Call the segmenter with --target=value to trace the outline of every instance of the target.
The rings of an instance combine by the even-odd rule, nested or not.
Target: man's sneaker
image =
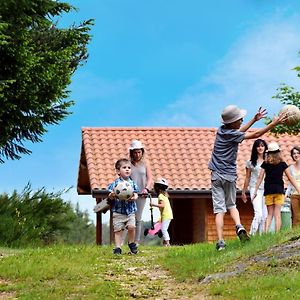
[[[236,233],[239,238],[241,242],[245,242],[250,240],[250,238],[247,232],[243,226],[241,225],[236,225]]]
[[[218,251],[225,250],[226,245],[224,240],[219,240],[216,244],[216,248]]]
[[[121,248],[118,247],[113,249],[113,254],[118,255],[120,255],[122,252]]]
[[[133,243],[129,243],[128,246],[130,250],[131,254],[137,254],[138,252],[138,248],[136,244],[137,243],[131,242]]]

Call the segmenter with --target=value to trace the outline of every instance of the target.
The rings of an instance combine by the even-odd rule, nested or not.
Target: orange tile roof
[[[77,189],[79,194],[91,194],[93,189],[105,190],[108,183],[112,182],[116,177],[114,166],[117,159],[124,157],[128,157],[128,148],[132,140],[136,139],[141,141],[145,146],[146,157],[149,161],[151,166],[154,178],[161,176],[166,178],[169,183],[169,188],[175,190],[210,190],[210,172],[207,166],[210,159],[215,138],[216,128],[179,128],[171,127],[167,128],[145,127],[102,127],[90,128],[86,127],[82,129],[82,144],[79,168]],[[245,170],[245,161],[250,158],[251,148],[254,140],[244,140],[239,147],[237,166],[238,164],[238,175],[237,188],[242,189]],[[289,152],[294,145],[300,145],[299,136],[292,136],[285,134],[277,138],[272,135],[264,135],[263,137],[267,142],[276,141],[280,144],[285,159],[288,164],[292,162]]]

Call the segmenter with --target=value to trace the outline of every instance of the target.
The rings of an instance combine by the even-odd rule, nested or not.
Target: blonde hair
[[[279,151],[275,151],[277,152],[267,152],[266,159],[265,158],[266,163],[272,164],[275,165],[280,164],[278,163],[283,162],[283,157],[282,159],[281,152]]]

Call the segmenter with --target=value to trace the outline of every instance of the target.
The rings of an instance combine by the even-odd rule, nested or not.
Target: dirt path
[[[195,299],[193,300],[211,299],[205,293],[202,284],[183,283],[177,282],[169,273],[160,266],[155,263],[155,259],[149,250],[147,251],[143,251],[137,255],[131,255],[130,258],[125,256],[119,258],[112,259],[110,263],[107,265],[108,269],[105,275],[105,279],[115,281],[121,282],[121,286],[130,293],[130,297],[136,299],[153,299],[157,300],[170,299]]]

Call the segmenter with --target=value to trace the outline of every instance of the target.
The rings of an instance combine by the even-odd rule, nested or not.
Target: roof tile
[[[97,188],[102,190],[106,189],[108,183],[112,182],[116,177],[114,166],[117,159],[128,156],[128,149],[132,140],[136,139],[141,140],[145,147],[146,156],[151,166],[154,178],[161,176],[168,180],[170,189],[183,190],[206,190],[210,189],[210,172],[207,166],[210,159],[215,137],[216,128],[146,128],[142,127],[138,128],[134,127],[100,127],[92,128],[86,127],[82,129],[82,137],[83,141],[79,166],[78,181],[78,194],[90,194],[92,190]],[[254,140],[246,140],[241,143],[239,149],[237,163],[238,176],[237,187],[241,189],[243,185],[245,169],[245,161],[250,158],[251,148]],[[264,139],[268,142],[273,141],[277,141],[281,146],[283,155],[288,164],[292,162],[289,152],[292,147],[300,144],[299,136],[290,136],[286,134],[276,137],[272,135],[264,135]],[[90,186],[86,186],[88,181]]]

